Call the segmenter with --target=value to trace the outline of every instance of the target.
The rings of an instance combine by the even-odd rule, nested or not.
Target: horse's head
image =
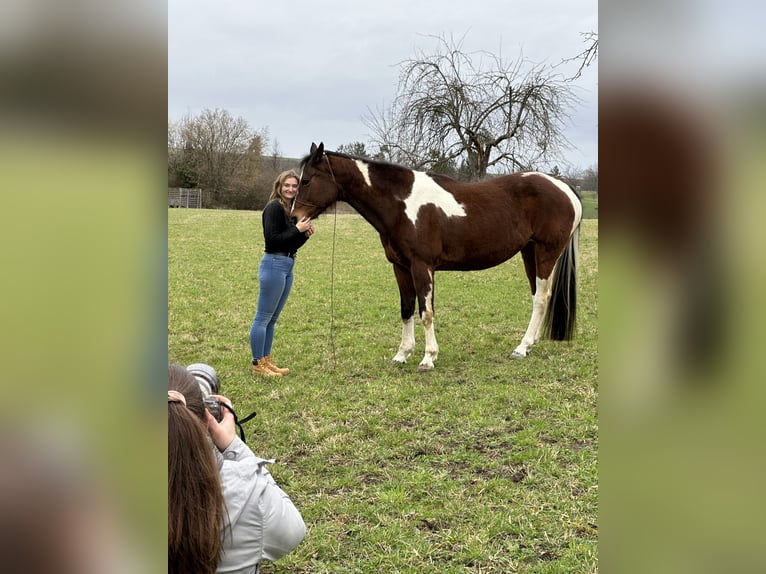
[[[310,154],[301,161],[301,178],[299,184],[299,189],[293,204],[292,216],[299,219],[305,216],[315,218],[323,212],[338,199],[339,189],[329,159],[325,153],[323,142],[318,145],[312,142]]]

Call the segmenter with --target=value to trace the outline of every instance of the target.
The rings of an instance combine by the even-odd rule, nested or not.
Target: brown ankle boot
[[[290,370],[287,368],[281,368],[275,365],[272,360],[271,355],[267,355],[260,360],[267,368],[276,373],[282,376],[289,374]]]
[[[269,368],[267,362],[262,358],[256,363],[252,365],[252,370],[253,374],[272,377],[272,376],[281,377],[282,375],[274,371]]]

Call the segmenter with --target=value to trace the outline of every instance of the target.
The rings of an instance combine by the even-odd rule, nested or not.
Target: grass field
[[[168,360],[177,363],[207,362],[217,368],[224,392],[242,415],[257,410],[258,418],[247,424],[248,442],[259,456],[278,459],[271,472],[302,512],[309,531],[302,545],[281,561],[263,566],[262,573],[384,572],[443,573],[588,573],[597,571],[597,277],[597,220],[584,220],[581,233],[577,333],[572,343],[541,341],[523,361],[509,358],[524,332],[531,312],[531,300],[520,257],[488,271],[436,273],[435,327],[440,349],[434,372],[416,372],[423,353],[423,332],[417,324],[415,353],[402,368],[391,363],[401,335],[397,286],[374,229],[357,215],[325,215],[316,222],[317,232],[298,254],[294,287],[277,328],[273,353],[278,363],[292,368],[285,379],[255,379],[250,373],[249,330],[258,298],[257,270],[263,247],[260,212],[169,209]]]
[[[598,196],[597,192],[591,191],[582,191],[583,219],[598,219]]]

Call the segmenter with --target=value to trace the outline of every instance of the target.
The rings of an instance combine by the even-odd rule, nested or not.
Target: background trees
[[[227,110],[205,109],[197,116],[187,114],[178,122],[168,124],[168,186],[173,187],[199,187],[208,192],[205,199],[207,207],[219,207],[260,209],[267,201],[273,169],[263,159],[268,143],[268,134],[266,130],[254,131],[244,118],[232,116]],[[269,181],[264,187],[264,180]]]
[[[572,90],[572,83],[598,56],[598,35],[590,32],[583,35],[587,48],[566,62],[579,64],[575,74],[567,79],[556,71],[558,67],[532,64],[521,57],[509,63],[500,56],[486,52],[467,53],[452,38],[436,37],[437,47],[433,54],[422,53],[401,63],[398,88],[391,107],[369,113],[362,120],[372,132],[370,142],[356,141],[341,145],[335,150],[354,156],[388,160],[415,168],[442,173],[461,180],[477,180],[492,174],[538,168],[561,177],[584,190],[598,191],[598,167],[591,166],[584,170],[568,167],[562,153],[570,146],[563,133],[570,112],[579,101]],[[268,200],[272,183],[280,171],[296,167],[299,158],[283,158],[278,141],[270,142],[268,128],[254,130],[245,119],[216,108],[204,110],[196,116],[188,114],[177,122],[168,124],[168,187],[200,187],[205,191],[204,206],[237,209],[261,209]]]
[[[562,131],[570,109],[578,101],[566,79],[544,66],[531,64],[522,59],[507,64],[501,56],[483,52],[468,54],[450,38],[438,37],[436,53],[419,55],[402,63],[397,93],[390,108],[369,113],[364,120],[373,133],[373,142],[386,159],[416,168],[455,172],[468,180],[486,177],[488,170],[515,171],[548,163],[561,157],[561,152],[568,144]]]
[[[366,148],[366,143],[355,141],[350,143],[340,145],[335,151],[343,153],[357,157],[372,158],[373,157]]]

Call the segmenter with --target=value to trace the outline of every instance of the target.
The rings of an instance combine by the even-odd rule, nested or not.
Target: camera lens
[[[198,381],[203,392],[203,395],[218,394],[219,388],[219,381],[215,369],[209,365],[202,363],[188,365],[187,369]]]

